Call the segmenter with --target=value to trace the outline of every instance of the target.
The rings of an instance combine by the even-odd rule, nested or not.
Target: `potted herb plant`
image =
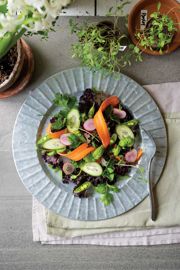
[[[80,59],[82,64],[87,66],[94,70],[103,69],[109,72],[120,71],[120,69],[126,66],[131,64],[133,58],[137,61],[142,61],[141,55],[141,51],[135,46],[131,42],[126,34],[121,32],[118,25],[118,18],[117,13],[122,11],[123,7],[128,3],[128,1],[123,3],[120,5],[115,7],[115,11],[111,8],[108,15],[114,15],[114,21],[103,21],[97,24],[96,23],[88,24],[86,22],[80,25],[73,20],[70,20],[71,33],[74,33],[77,37],[78,41],[72,45],[73,58],[74,56]]]
[[[47,38],[49,30],[53,30],[53,27],[62,8],[71,2],[71,0],[55,0],[57,1],[49,0],[34,1],[26,0],[0,0],[0,92],[4,91],[8,89],[16,82],[19,77],[24,66],[24,62],[27,51],[29,47],[27,45],[22,39],[23,34],[27,35],[38,34],[42,36],[42,38]],[[28,80],[30,79],[30,76],[27,76]],[[23,84],[24,87],[28,81]],[[32,72],[32,66],[31,69]]]
[[[130,13],[129,17],[128,26],[129,32],[133,42],[144,52],[153,55],[160,55],[169,53],[177,49],[180,45],[180,5],[174,0],[164,1],[166,0],[161,0],[160,2],[156,0],[151,1],[149,0],[142,0],[136,4]]]

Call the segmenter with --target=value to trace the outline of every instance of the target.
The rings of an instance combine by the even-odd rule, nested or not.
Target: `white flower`
[[[22,24],[24,20],[24,18],[19,18],[16,14],[14,17],[8,16],[10,15],[5,16],[5,15],[0,13],[0,25],[2,25],[2,29],[0,29],[0,38],[4,36],[7,32],[12,32],[16,31],[16,28]]]
[[[36,32],[42,30],[48,30],[51,28],[52,24],[56,17],[58,17],[61,11],[63,6],[65,6],[71,2],[71,0],[5,0],[0,0],[0,4],[6,2],[7,4],[8,12],[5,14],[0,14],[0,37],[3,37],[5,33],[9,32],[13,32],[20,28],[24,28],[31,32]],[[28,15],[32,13],[32,16]]]

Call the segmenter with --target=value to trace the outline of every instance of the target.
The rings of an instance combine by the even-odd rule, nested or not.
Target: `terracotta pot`
[[[4,91],[0,91],[0,99],[4,99],[15,95],[24,90],[27,85],[31,79],[34,69],[34,59],[33,54],[31,48],[26,42],[25,40],[21,39],[22,51],[23,49],[24,56],[24,60],[23,64],[22,69],[18,77],[11,87]]]
[[[11,73],[8,78],[4,82],[0,84],[0,92],[5,91],[11,87],[17,80],[18,79],[23,67],[25,55],[22,43],[22,42],[21,38],[17,43],[17,60]]]
[[[180,47],[180,12],[176,9],[180,9],[180,4],[175,0],[140,0],[133,8],[130,13],[129,15],[128,22],[128,30],[131,38],[134,44],[136,45],[144,52],[151,55],[161,55],[171,53],[179,47]],[[171,17],[175,23],[179,23],[175,26],[178,30],[174,35],[171,44],[168,45],[166,50],[164,50],[162,54],[161,54],[156,50],[151,50],[147,48],[142,47],[138,44],[138,40],[136,39],[135,35],[141,28],[145,22],[146,20],[146,22],[150,19],[150,15],[155,11],[157,11],[157,6],[158,2],[161,2],[161,6],[160,11],[161,14],[165,14],[168,12],[169,17]],[[143,23],[143,21],[143,15],[146,17],[144,21]]]

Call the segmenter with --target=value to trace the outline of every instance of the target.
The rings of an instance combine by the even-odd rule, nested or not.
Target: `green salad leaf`
[[[55,117],[57,117],[56,121],[53,123],[52,122],[51,129],[55,131],[57,130],[60,130],[64,128],[66,124],[66,118],[64,117],[64,113],[63,115],[60,111],[59,114]]]
[[[108,206],[111,202],[112,204],[113,199],[113,195],[110,193],[105,193],[107,194],[103,194],[100,199],[104,204],[106,206]]]
[[[132,147],[134,143],[134,139],[132,137],[128,136],[126,137],[124,137],[120,140],[119,145],[121,148],[125,149],[127,147]]]
[[[103,194],[107,193],[107,185],[105,184],[99,184],[96,188],[95,186],[95,191],[98,193]]]
[[[76,148],[83,142],[81,141],[79,136],[75,134],[70,134],[68,137],[68,138],[71,143],[71,147],[74,148]]]
[[[113,200],[113,194],[110,192],[114,192],[116,193],[120,191],[118,187],[115,185],[111,185],[107,183],[102,183],[104,184],[99,184],[99,185],[95,187],[95,191],[100,194],[101,194],[100,199],[106,206],[110,204]]]
[[[115,163],[114,160],[111,160],[109,161],[107,166],[103,172],[102,176],[109,179],[109,181],[113,181],[115,176],[114,169],[115,169],[114,167]]]
[[[109,190],[116,193],[120,191],[120,190],[117,186],[113,185],[109,185],[108,183],[108,186]]]
[[[71,109],[77,106],[77,100],[75,96],[72,96],[65,94],[56,93],[55,98],[53,101],[54,105],[61,107],[61,109],[58,114],[55,115],[55,120],[52,124],[52,130],[57,131],[55,130],[59,130],[65,127],[66,126],[67,116],[67,115]]]
[[[77,98],[75,96],[71,96],[67,94],[64,94],[56,93],[54,101],[53,101],[56,106],[59,106],[63,108],[61,109],[71,110],[72,108],[77,106]]]

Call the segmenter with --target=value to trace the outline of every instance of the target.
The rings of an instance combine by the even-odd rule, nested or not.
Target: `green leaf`
[[[75,96],[72,96],[65,94],[56,93],[54,101],[53,101],[56,106],[60,106],[61,107],[69,110],[76,106],[77,106],[77,100]]]
[[[100,199],[104,204],[106,206],[108,206],[111,202],[112,204],[113,199],[113,195],[111,193],[107,193],[103,195],[102,195]]]
[[[71,147],[74,148],[76,148],[82,143],[79,137],[80,136],[78,136],[74,134],[70,134],[68,137],[68,139],[69,139],[71,143]]]
[[[113,185],[109,185],[108,183],[108,186],[109,190],[116,193],[120,191],[120,190],[117,186]]]
[[[88,155],[84,158],[82,159],[86,162],[94,162],[95,160],[91,152],[89,155]],[[93,144],[92,143],[92,145],[93,145]],[[94,144],[94,146],[95,146],[95,145]]]
[[[80,164],[78,162],[71,160],[71,162],[75,169],[79,168],[80,166]]]
[[[111,6],[108,11],[109,13],[110,15],[113,9],[113,6]]]
[[[102,173],[103,177],[105,177],[107,178],[111,181],[113,181],[115,176],[114,172],[109,172],[109,169],[107,168],[103,171],[103,175]]]
[[[134,48],[134,52],[137,53],[141,52],[140,51],[140,49],[139,48],[135,46]]]
[[[106,184],[99,184],[99,185],[95,187],[95,191],[98,193],[103,194],[107,193],[107,188]]]
[[[119,145],[120,147],[124,149],[128,147],[132,147],[134,143],[134,139],[128,136],[129,137],[125,137],[120,140]]]
[[[100,52],[104,50],[104,48],[103,47],[99,47],[98,50]]]
[[[111,160],[109,161],[107,166],[103,172],[102,176],[109,179],[111,181],[113,181],[115,176],[114,171],[115,161],[113,160]]]
[[[58,116],[57,120],[53,123],[51,124],[51,128],[53,131],[57,131],[63,129],[65,127],[66,119],[65,117],[64,119],[64,115],[59,113]]]
[[[159,11],[161,7],[161,2],[158,2],[157,7],[158,12]]]
[[[7,3],[3,5],[0,5],[0,13],[1,13],[5,14],[7,11]]]

